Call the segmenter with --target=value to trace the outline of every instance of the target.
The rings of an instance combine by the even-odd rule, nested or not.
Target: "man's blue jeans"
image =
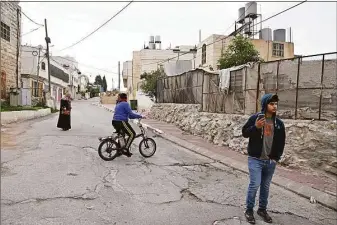
[[[267,209],[269,193],[269,189],[270,185],[276,166],[276,162],[269,160],[262,160],[252,157],[248,157],[248,164],[250,181],[247,195],[246,200],[246,204],[247,210],[253,210],[255,204],[255,200],[257,191],[260,187],[259,205],[259,209],[263,210]]]

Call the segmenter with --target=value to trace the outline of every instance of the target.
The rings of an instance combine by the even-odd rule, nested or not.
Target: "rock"
[[[337,148],[336,137],[337,121],[323,121],[299,120],[283,119],[286,129],[286,144],[283,157],[279,163],[290,168],[296,168],[319,169],[329,173],[336,174],[336,167],[337,161],[335,149]],[[243,126],[249,117],[248,115],[241,115],[221,114],[202,112],[200,105],[184,104],[156,104],[152,106],[150,114],[155,119],[175,124],[186,133],[197,135],[216,145],[229,146],[232,150],[237,151],[243,154],[247,154],[247,150],[248,139],[242,137],[241,130]],[[299,109],[300,112],[311,111],[307,109]],[[328,165],[331,167],[323,167],[323,165]]]
[[[310,198],[310,203],[315,204],[316,203],[316,199],[312,196]]]
[[[324,170],[329,173],[334,174],[332,175],[337,175],[337,168],[335,167],[329,166],[325,166]]]

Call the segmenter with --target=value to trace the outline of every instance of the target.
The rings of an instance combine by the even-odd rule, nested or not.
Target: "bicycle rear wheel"
[[[139,151],[142,156],[146,158],[148,158],[154,155],[156,151],[156,142],[151,138],[145,138],[147,139],[143,139],[139,144]]]
[[[103,141],[102,141],[99,146],[98,149],[98,153],[101,158],[106,161],[111,161],[115,159],[119,154],[119,144],[115,141],[111,139],[107,139]],[[105,156],[106,152],[109,155]],[[104,146],[107,145],[106,147]]]

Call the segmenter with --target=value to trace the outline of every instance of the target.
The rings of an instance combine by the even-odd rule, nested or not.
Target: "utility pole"
[[[49,46],[50,42],[51,44],[51,40],[48,36],[47,24],[47,20],[45,18],[45,31],[46,35],[45,39],[47,48],[46,50],[47,50],[46,54],[48,65],[48,78],[49,92],[51,96],[51,82],[50,65],[50,61]]]
[[[120,83],[120,76],[121,78],[120,69],[120,61],[118,61],[118,90],[120,91],[121,90]]]
[[[39,81],[39,77],[40,67],[40,57],[41,51],[43,47],[40,45],[37,47],[39,48],[38,55],[37,70],[37,81]]]

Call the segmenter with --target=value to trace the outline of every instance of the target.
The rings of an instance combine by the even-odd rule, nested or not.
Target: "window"
[[[46,67],[45,62],[42,62],[41,67],[42,71],[43,70],[47,69],[44,67]]]
[[[32,81],[32,96],[35,97],[42,97],[43,83],[36,81]]]
[[[1,38],[5,39],[6,41],[10,41],[10,27],[1,21]]]
[[[206,44],[203,44],[202,49],[202,65],[206,64]]]
[[[32,90],[33,88],[32,92],[32,96],[35,97],[39,97],[38,94],[39,90],[38,89],[38,82],[36,81],[32,81]]]
[[[272,55],[278,57],[284,57],[284,44],[277,43],[273,43],[273,50]]]

